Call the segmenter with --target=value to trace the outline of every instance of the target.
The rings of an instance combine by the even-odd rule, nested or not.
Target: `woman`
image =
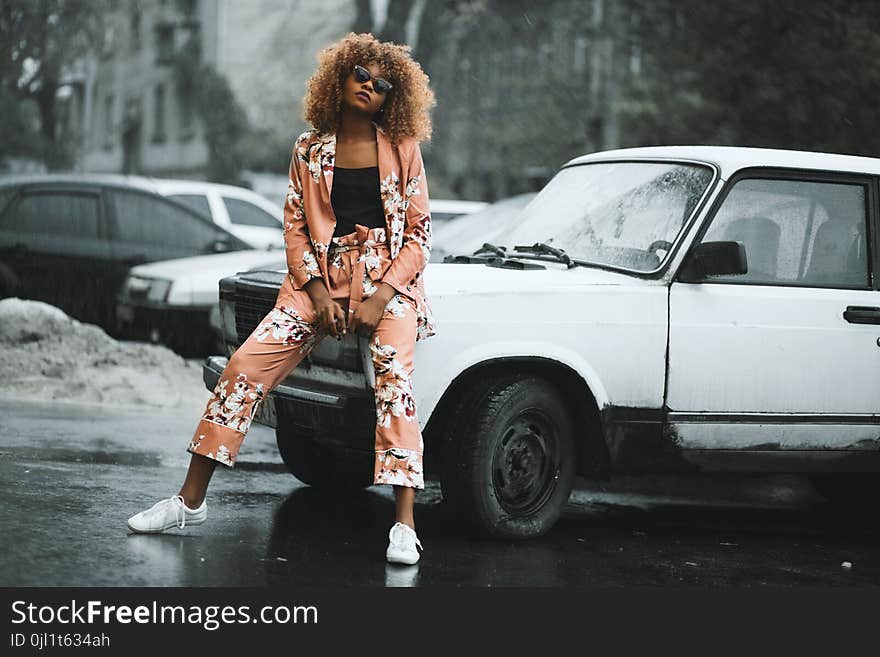
[[[297,137],[290,165],[290,185],[284,209],[284,232],[288,271],[274,307],[228,361],[187,449],[192,455],[186,479],[177,494],[130,518],[127,525],[134,532],[158,532],[203,523],[207,516],[206,489],[218,461],[231,468],[260,401],[293,370],[321,338],[354,333],[369,338],[374,372],[377,421],[373,483],[393,485],[397,520],[389,530],[388,561],[412,564],[420,559],[413,515],[415,491],[424,487],[422,461],[423,445],[412,392],[414,342],[434,335],[431,312],[425,296],[422,273],[430,255],[431,225],[427,184],[419,143],[431,135],[430,108],[436,103],[426,75],[409,54],[409,46],[380,42],[369,34],[350,34],[318,54],[319,66],[309,82],[304,104],[304,119],[315,127]]]

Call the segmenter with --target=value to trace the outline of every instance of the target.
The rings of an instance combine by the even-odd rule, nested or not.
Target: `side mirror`
[[[732,241],[718,241],[714,242],[705,242],[698,245],[692,250],[686,259],[679,273],[678,280],[682,282],[701,282],[714,275],[743,274],[748,272],[747,258],[744,246],[740,242]]]

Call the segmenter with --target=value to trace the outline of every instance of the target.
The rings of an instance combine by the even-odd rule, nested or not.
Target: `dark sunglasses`
[[[389,92],[393,87],[388,81],[382,78],[373,78],[372,74],[365,68],[359,65],[354,65],[354,74],[357,81],[362,83],[372,79],[374,88],[378,93],[385,94]]]

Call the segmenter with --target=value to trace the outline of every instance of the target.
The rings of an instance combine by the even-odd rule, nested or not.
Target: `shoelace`
[[[409,526],[403,523],[397,522],[391,529],[389,532],[389,540],[395,544],[400,544],[405,536],[411,535],[415,543],[419,548],[424,549],[417,536],[416,532]],[[396,540],[394,536],[399,535],[401,536],[401,540]],[[396,533],[395,530],[399,528],[400,528]]]
[[[170,504],[175,507],[175,523],[178,528],[183,529],[186,523],[186,513],[182,496],[178,495],[157,503],[144,514],[152,517],[161,511],[164,514],[168,505]]]

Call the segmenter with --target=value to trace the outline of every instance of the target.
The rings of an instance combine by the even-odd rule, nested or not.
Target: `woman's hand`
[[[361,303],[351,317],[349,328],[351,332],[370,338],[374,332],[388,303],[396,293],[395,287],[383,282],[379,289]]]
[[[316,316],[316,320],[321,328],[331,335],[338,338],[344,335],[347,330],[345,313],[340,305],[331,298],[322,279],[316,278],[309,281],[304,287],[312,301]]]

